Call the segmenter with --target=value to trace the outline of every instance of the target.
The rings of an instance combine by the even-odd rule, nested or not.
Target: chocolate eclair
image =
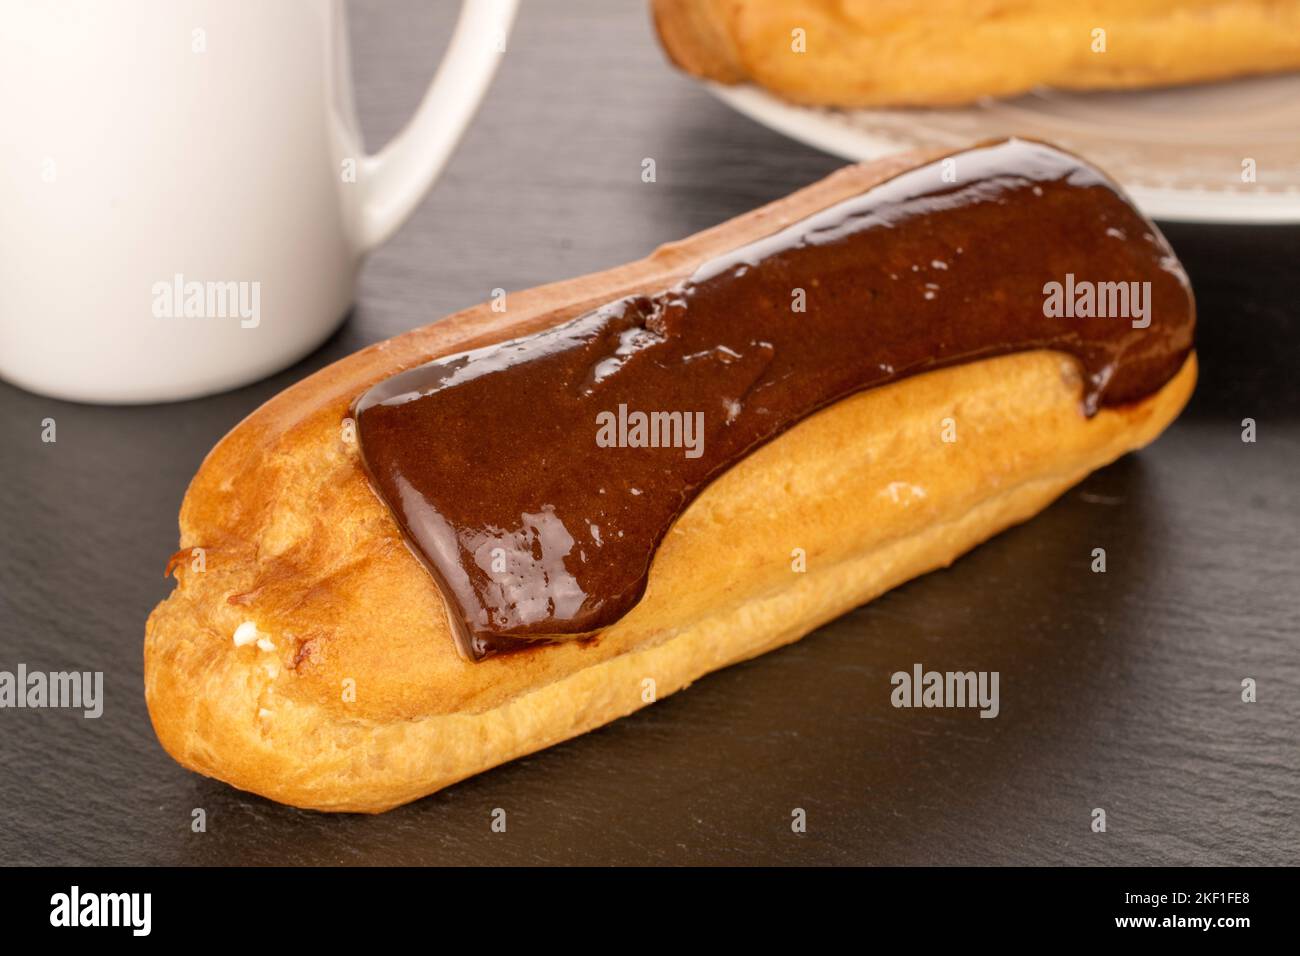
[[[362,351],[310,377],[264,405],[217,445],[194,480],[182,508],[177,590],[151,615],[146,634],[146,692],[158,738],[183,765],[284,802],[317,809],[380,811],[629,713],[717,668],[779,646],[1031,516],[1092,470],[1152,440],[1183,408],[1195,381],[1194,308],[1188,280],[1162,236],[1100,171],[1048,145],[1015,140],[846,168],[814,186],[615,270],[511,295],[506,313],[481,306]]]

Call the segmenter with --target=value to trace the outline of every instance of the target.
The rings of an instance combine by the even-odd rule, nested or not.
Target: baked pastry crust
[[[1057,0],[774,0],[652,0],[653,17],[667,55],[686,72],[722,83],[753,82],[790,101],[810,105],[852,107],[960,105],[984,96],[1011,96],[1042,86],[1076,90],[1117,89],[1179,84],[1300,68],[1300,5],[1292,0],[1093,0],[1087,3],[1062,3]],[[805,52],[792,51],[792,30],[804,30]],[[1105,30],[1105,52],[1094,52],[1094,30]]]
[[[145,642],[145,690],[155,731],[170,755],[192,769],[282,802],[322,810],[378,812],[425,795],[466,777],[586,731],[648,704],[675,691],[707,672],[777,647],[918,574],[941,567],[996,532],[1031,516],[1088,472],[1153,439],[1182,410],[1195,382],[1194,356],[1159,392],[1140,402],[1083,417],[1078,366],[1063,354],[1038,351],[973,362],[860,393],[818,413],[746,458],[707,488],[676,522],[656,556],[645,596],[634,610],[596,639],[541,646],[471,664],[457,656],[441,595],[365,479],[343,423],[351,400],[373,382],[433,357],[529,332],[624,295],[665,288],[711,257],[787,225],[936,155],[913,154],[842,171],[784,199],[614,270],[511,295],[506,315],[481,306],[358,352],[291,387],[250,415],[214,448],[194,478],[181,509],[176,591],[149,616]],[[944,418],[957,421],[958,441],[941,441]],[[806,572],[791,567],[796,547],[806,554]],[[203,571],[189,557],[193,548],[203,548]]]

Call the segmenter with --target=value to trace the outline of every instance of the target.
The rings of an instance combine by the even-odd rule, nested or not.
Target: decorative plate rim
[[[883,131],[868,131],[847,125],[838,111],[792,105],[753,85],[726,86],[706,82],[707,89],[726,104],[759,123],[799,141],[851,161],[875,160],[912,147],[916,144]],[[1255,183],[1253,192],[1229,189],[1169,187],[1124,183],[1120,183],[1146,215],[1154,219],[1179,222],[1258,224],[1300,223],[1300,186],[1272,188]],[[964,137],[940,134],[937,138],[952,140],[945,145],[959,146],[968,140]]]

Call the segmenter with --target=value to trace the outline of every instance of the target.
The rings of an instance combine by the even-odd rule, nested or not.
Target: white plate
[[[1300,223],[1300,75],[1291,74],[1159,90],[1087,93],[1040,90],[1012,100],[986,100],[967,108],[924,110],[834,110],[793,106],[754,86],[709,86],[720,99],[760,123],[822,150],[856,161],[874,159],[911,148],[956,148],[984,139],[1016,134],[1046,140],[1089,158],[1121,184],[1149,217],[1165,220],[1232,223]],[[1255,182],[1243,181],[1244,162],[1254,160]]]

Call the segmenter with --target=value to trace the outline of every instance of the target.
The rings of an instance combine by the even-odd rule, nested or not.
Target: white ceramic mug
[[[258,380],[309,353],[335,329],[352,304],[355,277],[362,258],[398,228],[437,177],[480,102],[504,49],[518,0],[465,0],[454,35],[425,97],[408,126],[377,155],[365,156],[354,112],[343,0],[5,0],[0,21],[0,376],[31,390],[67,399],[97,402],[147,402],[195,397]]]

